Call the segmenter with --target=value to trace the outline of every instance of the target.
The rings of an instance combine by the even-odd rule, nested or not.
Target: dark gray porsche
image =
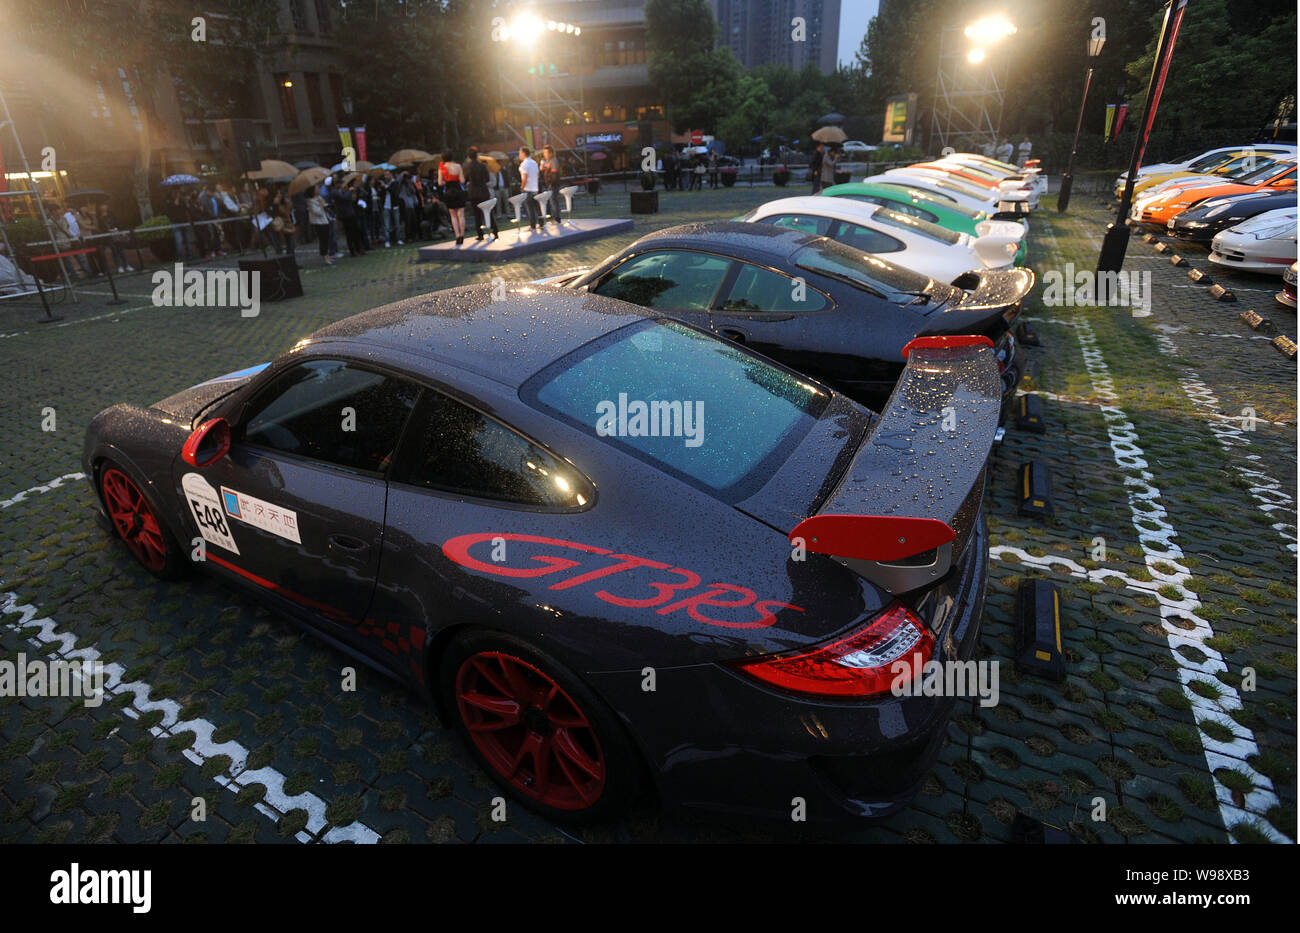
[[[649,234],[592,268],[575,270],[540,281],[581,289],[647,307],[750,347],[828,384],[877,411],[889,396],[903,368],[902,347],[918,336],[982,334],[992,340],[1002,383],[1004,413],[1009,409],[1024,368],[1011,330],[1035,281],[1031,269],[971,271],[947,285],[897,264],[890,253],[869,253],[817,234],[768,223],[708,222],[678,225]],[[815,228],[817,219],[788,215],[792,222],[806,220]]]
[[[488,772],[515,797],[559,823],[611,818],[647,791],[666,803],[789,817],[792,798],[804,799],[809,821],[882,816],[910,800],[936,754],[955,698],[904,695],[925,662],[969,659],[978,640],[988,558],[982,503],[985,463],[997,427],[1000,383],[991,342],[983,337],[927,337],[905,347],[906,365],[881,415],[749,349],[625,303],[570,289],[523,285],[495,297],[486,286],[456,289],[402,301],[330,325],[270,363],[199,384],[148,406],[117,404],[96,415],[85,434],[84,468],[114,532],[147,570],[168,578],[194,567],[255,594],[335,646],[426,694]]]

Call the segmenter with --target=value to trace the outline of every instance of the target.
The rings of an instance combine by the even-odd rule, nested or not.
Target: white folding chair
[[[488,230],[492,230],[491,213],[497,202],[496,198],[492,197],[487,200],[476,203],[476,209],[481,213],[483,222],[483,227]]]
[[[552,195],[551,191],[547,190],[536,193],[535,198],[541,219],[542,231],[546,232],[546,225],[548,221],[547,214],[547,206]]]
[[[522,217],[522,205],[527,196],[525,192],[508,198],[508,202],[514,210],[514,218],[513,222],[516,224],[517,236],[517,240],[521,239],[522,235],[522,227],[521,223]]]
[[[573,197],[583,191],[581,186],[574,185],[565,187],[560,189],[560,194],[564,197],[565,203],[564,212],[569,215],[569,221],[571,224],[572,205]]]

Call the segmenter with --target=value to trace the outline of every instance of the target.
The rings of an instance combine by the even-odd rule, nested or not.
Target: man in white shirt
[[[531,153],[529,147],[521,147],[519,151],[521,184],[522,190],[526,196],[524,202],[528,215],[530,226],[530,230],[535,232],[541,220],[540,210],[535,200],[539,189],[539,167],[537,162],[531,158]]]
[[[84,244],[81,240],[81,234],[80,225],[76,213],[71,206],[66,206],[62,219],[64,228],[70,238],[74,241],[70,248],[77,249],[83,248]],[[90,277],[94,274],[88,262],[86,254],[79,254],[72,257],[80,267],[81,271],[78,277]]]
[[[1017,166],[1023,168],[1030,157],[1032,150],[1032,143],[1026,134],[1018,147],[1018,157]]]

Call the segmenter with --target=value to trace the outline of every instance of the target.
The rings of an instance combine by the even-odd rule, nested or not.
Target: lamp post
[[[1089,62],[1073,143],[1066,170],[1063,175],[1057,205],[1058,212],[1065,212],[1069,204],[1072,187],[1072,172],[1091,81],[1094,73],[1094,62],[1099,55],[1105,42],[1105,35],[1099,37],[1089,38],[1087,47]]]

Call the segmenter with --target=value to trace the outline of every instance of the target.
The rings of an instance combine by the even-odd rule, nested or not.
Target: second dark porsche
[[[916,337],[975,333],[990,338],[1001,376],[1004,411],[1008,408],[1023,370],[1011,329],[1035,280],[1029,269],[971,272],[949,285],[819,235],[758,223],[712,222],[680,225],[644,237],[592,269],[568,273],[545,281],[581,289],[653,309],[754,349],[829,384],[876,410],[884,404],[904,367],[903,347]]]

